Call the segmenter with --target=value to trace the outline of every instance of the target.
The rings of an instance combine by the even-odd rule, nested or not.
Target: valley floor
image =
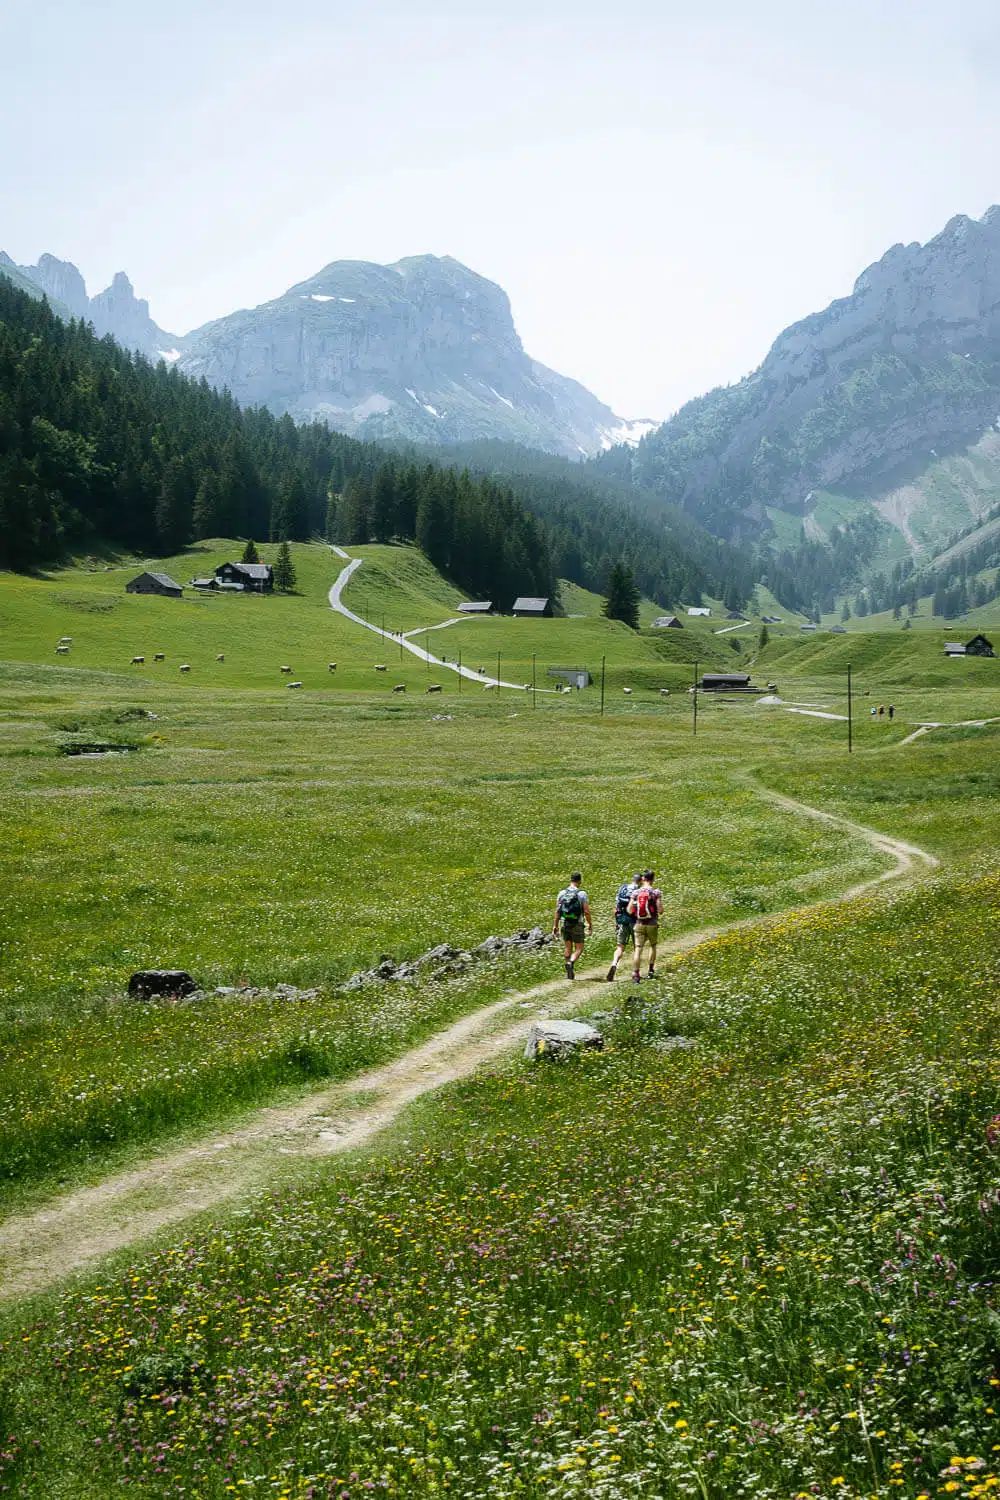
[[[996,1119],[1000,1112],[996,953],[999,693],[986,664],[944,687],[921,680],[920,657],[868,649],[859,688],[898,707],[894,723],[861,720],[848,758],[842,722],[730,699],[703,703],[695,739],[687,695],[661,700],[643,640],[614,644],[617,695],[602,719],[593,691],[540,701],[451,692],[445,708],[373,688],[358,626],[333,620],[324,596],[339,565],[329,554],[282,627],[324,657],[323,629],[337,630],[340,684],[288,694],[253,685],[238,629],[223,644],[248,681],[223,687],[129,679],[100,658],[119,637],[114,608],[87,620],[89,665],[50,667],[40,651],[0,668],[0,824],[10,873],[2,901],[0,1112],[0,1494],[98,1500],[126,1488],[150,1497],[515,1496],[821,1497],[987,1495],[999,1487]],[[616,884],[647,858],[661,872],[671,964],[658,984],[566,984],[553,950],[412,986],[340,988],[347,975],[376,961],[550,921],[554,892],[578,863],[595,902],[594,978],[605,972]],[[606,1049],[555,1067],[524,1062],[513,1047],[538,1010],[602,1015]],[[824,715],[841,712],[839,661],[794,642],[773,657],[782,697]],[[131,968],[170,961],[196,972],[207,996],[191,1005],[125,1005],[121,988]],[[124,752],[92,760],[62,750],[100,735]],[[420,580],[411,572],[383,584],[403,604]],[[271,996],[212,993],[249,976]],[[313,991],[291,1004],[272,988],[283,980]]]

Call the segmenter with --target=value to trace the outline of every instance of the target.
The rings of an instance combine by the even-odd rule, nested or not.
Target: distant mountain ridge
[[[805,517],[817,491],[833,491],[875,503],[905,487],[933,509],[933,486],[920,490],[920,475],[944,453],[974,451],[1000,414],[1000,208],[994,206],[979,221],[958,215],[928,244],[896,245],[858,277],[852,293],[780,333],[760,368],[736,385],[715,390],[689,403],[639,445],[631,465],[632,478],[692,514],[716,534],[731,538],[768,537],[770,508]],[[968,508],[971,519],[988,499],[971,487]],[[882,505],[884,517],[893,521],[894,500]],[[963,519],[956,509],[948,524]]]
[[[111,335],[123,346],[153,359],[165,358],[169,361],[178,359],[180,339],[160,328],[150,317],[148,301],[136,297],[130,280],[124,272],[118,272],[106,289],[93,297],[89,297],[83,276],[74,264],[46,253],[41,256],[37,264],[17,266],[5,252],[0,252],[0,271],[24,289],[36,287],[48,297],[59,316],[69,315],[92,323],[100,336]]]
[[[122,271],[106,290],[91,298],[77,266],[45,253],[34,266],[19,266],[0,252],[0,271],[21,286],[45,292],[60,315],[86,319],[125,346],[155,361],[164,358],[192,376],[229,390],[242,405],[260,405],[300,422],[325,421],[335,430],[370,440],[401,440],[438,444],[495,439],[579,459],[623,443],[635,443],[654,423],[624,421],[580,384],[532,359],[523,349],[504,290],[451,257],[415,256],[386,266],[360,261],[338,261],[259,308],[239,310],[180,337],[160,329]]]
[[[581,385],[528,357],[517,333],[505,291],[452,258],[421,255],[385,266],[361,261],[337,261],[272,301],[207,324],[185,338],[180,369],[231,391],[241,403],[260,404],[300,421],[325,420],[335,429],[363,438],[443,443],[495,438],[580,458],[634,437],[631,427]]]

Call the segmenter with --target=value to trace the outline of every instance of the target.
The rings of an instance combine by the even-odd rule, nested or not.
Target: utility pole
[[[602,656],[601,669],[601,703],[600,714],[603,719],[605,704],[605,682],[606,656]]]
[[[496,689],[499,699],[500,689],[501,663],[501,654],[498,650],[497,657],[497,676]]]
[[[694,664],[693,710],[693,736],[697,734],[698,693],[698,664],[696,660]]]
[[[399,654],[400,664],[403,660],[403,633],[401,629],[398,631],[399,641]]]
[[[536,656],[534,652],[532,655],[532,702],[533,708],[537,708],[536,687]]]
[[[852,669],[850,664],[847,665],[847,689],[848,711],[848,748],[849,754],[852,753],[853,744],[852,725]]]
[[[462,655],[460,649],[458,656],[458,689],[460,695],[462,692]]]
[[[429,672],[430,663],[429,644],[429,639],[428,634],[425,630],[425,669]]]

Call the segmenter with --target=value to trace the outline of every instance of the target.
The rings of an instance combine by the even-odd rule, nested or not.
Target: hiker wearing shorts
[[[662,893],[654,886],[655,874],[651,869],[643,873],[641,884],[634,894],[628,908],[629,912],[635,919],[635,951],[633,973],[633,983],[640,983],[644,950],[649,946],[649,961],[648,978],[656,978],[655,965],[658,935],[658,922],[663,909]]]
[[[571,875],[569,886],[560,892],[557,898],[553,934],[558,936],[560,929],[565,945],[565,965],[567,979],[575,978],[575,964],[582,955],[586,935],[592,935],[592,918],[587,894],[581,887],[582,875],[578,872]]]
[[[635,919],[629,914],[629,904],[642,882],[642,874],[636,873],[630,881],[623,883],[618,892],[616,900],[615,917],[617,945],[612,962],[606,977],[608,982],[613,982],[616,976],[616,969],[628,945],[635,946]]]

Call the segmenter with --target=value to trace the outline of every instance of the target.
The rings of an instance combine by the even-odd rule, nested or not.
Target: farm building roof
[[[550,603],[548,597],[522,596],[514,600],[513,608],[515,612],[538,613],[544,612]]]
[[[652,622],[652,628],[683,628],[682,623],[676,615],[661,616]]]
[[[183,587],[165,573],[161,572],[149,572],[148,576],[150,576],[163,586],[178,589]]]
[[[224,567],[229,567],[239,571],[251,579],[266,580],[272,576],[273,571],[270,565],[238,562],[220,565],[216,570],[217,574]]]
[[[965,643],[957,642],[945,642],[944,647],[945,653],[949,655],[960,655],[966,653],[966,647]]]
[[[492,601],[471,601],[461,603],[457,606],[460,613],[488,613],[492,611],[494,607]]]

